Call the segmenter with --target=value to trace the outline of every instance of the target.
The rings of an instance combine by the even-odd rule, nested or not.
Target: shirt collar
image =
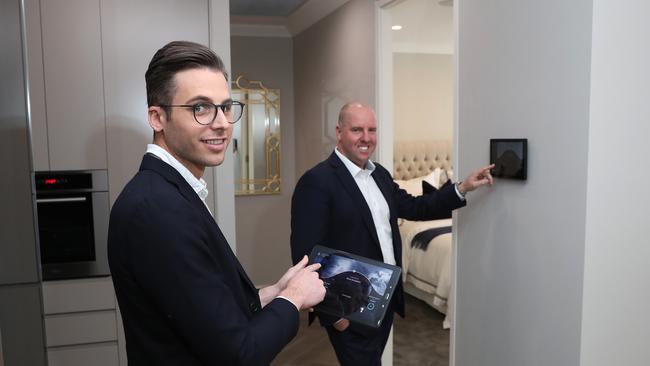
[[[154,155],[177,170],[186,181],[190,185],[203,202],[207,197],[209,192],[207,188],[207,183],[203,178],[197,179],[188,169],[166,150],[155,144],[148,144],[146,152]]]
[[[367,162],[365,170],[361,168],[344,155],[335,147],[334,151],[344,164],[352,176],[355,177],[361,172],[366,172],[367,176],[368,175],[372,174],[376,168],[374,163],[369,159]]]

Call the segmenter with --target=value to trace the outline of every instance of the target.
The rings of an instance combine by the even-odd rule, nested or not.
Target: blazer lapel
[[[336,154],[337,153],[332,153],[328,159],[330,163],[335,171],[336,175],[343,186],[355,203],[355,205],[360,211],[363,220],[373,239],[377,246],[380,246],[375,225],[368,205],[356,182],[347,168]]]
[[[217,240],[211,241],[210,245],[216,245],[217,242],[221,242],[226,249],[217,250],[217,253],[225,251],[235,266],[243,283],[252,289],[256,288],[246,273],[230,247],[225,237],[207,208],[196,193],[178,171],[168,164],[153,156],[146,154],[143,159],[140,170],[150,170],[155,171],[177,187],[179,191],[196,209],[201,211],[203,216],[211,225],[217,236]]]
[[[250,279],[241,265],[241,264],[232,250],[225,237],[213,218],[210,216],[211,220],[214,224],[214,229],[216,229],[217,234],[219,238],[219,241],[223,243],[226,248],[226,250],[230,257],[232,261],[235,265],[238,271],[240,278],[245,285],[252,289],[257,289],[253,283]]]

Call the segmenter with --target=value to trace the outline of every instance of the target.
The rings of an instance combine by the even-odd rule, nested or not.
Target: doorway
[[[413,194],[421,194],[421,182],[423,176],[433,176],[434,165],[437,169],[436,184],[441,183],[440,170],[448,178],[453,178],[456,147],[454,134],[456,59],[454,48],[456,30],[453,2],[446,0],[395,0],[377,2],[377,104],[379,127],[378,159],[383,162],[394,162],[389,168],[395,177],[420,191]],[[453,285],[455,257],[454,239],[451,233],[443,240],[437,238],[434,247],[426,252],[409,248],[413,233],[400,229],[403,241],[403,267],[406,272],[407,319],[395,321],[392,349],[395,364],[453,365],[453,333],[450,328],[453,322]],[[403,152],[404,145],[411,149],[416,143],[425,147],[427,156],[417,157],[412,151]],[[440,160],[433,164],[408,164],[405,160],[430,157]],[[422,270],[416,266],[437,261],[439,268]],[[412,230],[424,230],[420,223]],[[453,226],[451,218],[444,225]]]

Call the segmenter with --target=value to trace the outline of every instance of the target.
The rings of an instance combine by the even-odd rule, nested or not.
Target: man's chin
[[[361,154],[356,157],[365,165],[367,163],[370,158],[371,154]]]
[[[220,165],[225,161],[225,157],[223,156],[219,156],[214,158],[213,158],[208,161],[207,160],[206,166],[209,167],[215,167]]]

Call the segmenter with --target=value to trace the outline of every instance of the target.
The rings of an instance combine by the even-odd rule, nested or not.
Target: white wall
[[[336,144],[335,127],[340,107],[348,101],[357,100],[374,107],[375,101],[375,13],[374,2],[369,0],[352,0],[301,33],[294,37],[294,89],[295,93],[296,177],[300,176],[307,170],[331,154]]]
[[[645,168],[650,149],[646,139],[650,136],[648,95],[650,54],[646,45],[650,26],[644,16],[650,12],[650,5],[644,1],[609,2],[604,0],[548,1],[535,4],[509,0],[488,3],[466,0],[459,2],[458,117],[459,166],[462,173],[485,161],[488,137],[527,137],[529,141],[529,180],[524,182],[498,180],[492,191],[472,195],[469,207],[460,211],[457,222],[457,282],[456,365],[650,365],[650,319],[647,315],[650,281],[647,208],[650,203],[650,193],[643,188],[650,175]]]
[[[650,155],[648,140],[650,133],[649,74],[650,56],[647,40],[650,28],[646,15],[650,13],[650,4],[646,1],[635,0],[619,2],[594,0],[593,17],[593,38],[591,72],[591,117],[589,129],[589,153],[587,197],[587,210],[581,357],[581,366],[615,365],[650,365],[650,320],[647,309],[650,302],[650,241],[648,237],[648,208],[650,204],[650,194],[644,184],[650,180],[647,160]]]
[[[453,135],[453,55],[447,54],[400,53],[393,53],[394,82],[394,141],[410,141],[426,139],[451,140]]]
[[[455,345],[456,366],[472,366],[579,365],[585,228],[591,32],[591,1],[462,0],[458,2],[458,84],[457,167],[462,178],[474,169],[487,163],[489,158],[489,139],[497,137],[528,137],[529,166],[527,182],[498,180],[493,188],[470,194],[468,207],[461,209],[457,217],[457,287]]]

